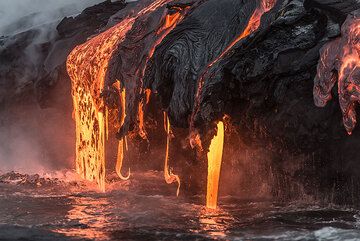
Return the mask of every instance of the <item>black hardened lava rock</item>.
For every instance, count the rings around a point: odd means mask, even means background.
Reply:
[[[198,1],[180,1],[194,4],[181,22],[158,45],[151,59],[147,62],[146,57],[152,42],[156,36],[154,31],[163,12],[155,12],[149,16],[140,17],[128,34],[111,61],[108,74],[110,84],[117,79],[123,79],[130,97],[128,108],[133,108],[132,118],[135,118],[137,94],[141,88],[150,88],[157,97],[152,98],[146,112],[146,124],[149,128],[149,139],[155,139],[159,146],[152,146],[151,158],[161,158],[165,147],[162,114],[163,110],[168,112],[175,138],[171,142],[170,161],[175,173],[180,174],[184,185],[188,190],[203,188],[206,177],[206,161],[197,159],[197,153],[189,147],[188,136],[191,116],[194,110],[195,96],[199,79],[203,74],[204,84],[199,100],[199,110],[194,116],[194,125],[201,131],[205,152],[214,133],[215,123],[226,116],[227,122],[223,163],[223,188],[227,188],[228,193],[237,193],[240,189],[248,198],[257,193],[271,192],[273,196],[283,200],[298,198],[308,194],[313,197],[341,203],[357,202],[360,196],[360,151],[360,131],[357,127],[349,137],[343,126],[341,112],[337,101],[332,101],[324,108],[315,107],[313,96],[313,85],[321,47],[330,40],[340,35],[340,27],[348,14],[360,7],[358,1],[322,0],[277,0],[273,9],[263,15],[259,29],[235,44],[228,53],[207,69],[208,65],[245,29],[251,16],[262,0],[202,0]],[[55,35],[40,41],[41,30],[35,29],[13,36],[0,38],[0,104],[24,101],[29,96],[37,98],[42,106],[65,105],[71,110],[70,80],[66,72],[65,63],[66,57],[74,47],[119,21],[125,16],[124,12],[117,12],[126,5],[121,1],[107,1],[86,10],[77,17],[64,19],[57,28]],[[145,76],[139,83],[138,70],[146,67]],[[149,159],[149,154],[139,148],[140,159]],[[337,93],[334,89],[333,96],[337,100]]]
[[[257,146],[270,152],[277,164],[278,169],[284,172],[283,181],[277,189],[282,190],[289,190],[292,182],[300,181],[305,187],[306,192],[316,195],[320,193],[330,195],[333,202],[354,202],[360,191],[360,178],[358,170],[360,166],[358,160],[360,155],[357,150],[360,146],[360,133],[357,129],[350,137],[346,132],[342,122],[341,113],[338,103],[333,102],[325,108],[318,108],[314,105],[313,96],[311,92],[319,58],[319,50],[326,42],[339,34],[340,24],[333,22],[333,18],[328,11],[317,8],[303,8],[301,1],[291,1],[283,10],[282,14],[267,28],[263,30],[237,47],[234,54],[224,61],[216,72],[222,74],[223,84],[223,92],[217,94],[217,101],[224,99],[224,109],[237,121],[241,135],[250,146]],[[302,164],[297,170],[287,171],[288,158],[301,160]],[[204,98],[203,105],[211,105],[211,96]],[[208,91],[217,92],[215,87]],[[233,103],[240,103],[235,109]],[[344,8],[344,12],[351,11]],[[334,96],[338,95],[335,90]],[[211,78],[208,83],[212,83]]]
[[[357,129],[350,137],[342,125],[341,111],[336,101],[332,102],[325,108],[319,108],[314,105],[312,90],[320,49],[326,42],[340,34],[340,27],[347,14],[358,8],[358,3],[350,1],[307,1],[293,0],[280,2],[278,8],[264,16],[259,30],[235,45],[228,55],[211,67],[206,75],[200,103],[200,111],[195,117],[196,125],[206,129],[225,115],[229,115],[241,140],[233,141],[228,139],[230,145],[236,145],[232,148],[226,147],[232,154],[225,154],[224,163],[233,163],[229,168],[241,166],[245,158],[241,156],[246,152],[261,153],[259,157],[254,157],[264,169],[258,178],[273,183],[274,195],[285,199],[304,194],[309,194],[321,198],[330,198],[335,202],[353,202],[360,191],[359,159],[360,133]],[[163,107],[168,110],[173,125],[187,128],[194,101],[196,83],[206,64],[223,50],[224,46],[217,42],[226,43],[225,34],[216,28],[217,24],[221,25],[229,38],[233,38],[243,27],[254,6],[241,2],[250,8],[234,6],[240,2],[225,1],[215,4],[226,11],[227,7],[244,9],[241,14],[233,12],[244,22],[235,24],[240,28],[236,30],[230,28],[236,23],[219,19],[214,23],[211,18],[216,18],[216,11],[212,15],[207,14],[215,3],[210,1],[197,9],[172,32],[156,50],[148,71],[152,86],[161,99]],[[223,18],[237,19],[229,11]],[[207,146],[210,138],[204,132],[204,141]],[[242,174],[252,180],[252,174]],[[264,171],[270,176],[264,178]]]
[[[218,56],[230,43],[234,38],[242,32],[256,7],[259,1],[248,1],[226,0],[220,2],[216,0],[208,0],[192,11],[162,42],[157,48],[152,59],[147,68],[145,83],[160,95],[162,105],[168,112],[171,123],[177,126],[187,127],[190,115],[193,107],[197,81],[207,64]]]

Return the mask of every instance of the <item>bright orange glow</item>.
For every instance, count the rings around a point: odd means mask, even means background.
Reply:
[[[117,45],[124,39],[125,35],[131,28],[135,18],[128,18],[107,31],[97,36],[86,43],[75,48],[68,58],[67,65],[68,72],[72,80],[72,89],[76,128],[76,171],[84,178],[91,181],[96,181],[101,190],[105,191],[105,139],[108,116],[104,117],[104,111],[106,114],[106,109],[100,94],[104,86],[104,80],[109,60]]]
[[[222,157],[223,153],[224,137],[224,124],[220,121],[217,125],[217,133],[212,140],[209,149],[207,156],[208,160],[208,169],[207,186],[207,190],[206,205],[208,208],[215,209],[217,208],[218,192],[219,183],[221,168]]]
[[[128,176],[124,177],[121,172],[123,162],[124,154],[124,147],[127,151],[126,136],[120,140],[118,144],[117,160],[115,169],[120,179],[124,180],[128,180],[130,177],[131,173],[129,167]],[[120,121],[120,125],[121,127],[124,123],[126,115],[126,108],[125,104],[126,92],[124,88],[120,93],[120,100],[121,110]],[[119,83],[119,81],[115,82],[118,83]]]
[[[199,211],[199,228],[203,231],[201,232],[205,233],[215,240],[228,240],[227,235],[227,231],[233,224],[236,221],[233,216],[229,213],[223,210],[219,209],[211,209],[205,208]]]
[[[171,170],[170,171],[168,166],[169,156],[169,149],[171,134],[171,128],[169,120],[166,113],[164,111],[164,124],[167,135],[166,150],[164,168],[164,177],[167,184],[171,184],[175,182],[179,183],[178,184],[178,186],[176,194],[177,196],[179,195],[180,187],[181,184],[180,179],[178,175],[173,174]]]
[[[123,138],[119,141],[118,148],[117,158],[116,167],[116,172],[120,179],[124,180],[128,180],[130,177],[131,173],[129,167],[128,175],[125,177],[123,176],[121,172],[122,166],[124,155],[124,147],[125,149],[124,142],[124,138]]]
[[[72,82],[72,93],[74,109],[74,117],[76,124],[76,170],[85,179],[96,182],[102,191],[105,191],[105,141],[108,130],[108,117],[104,102],[100,95],[104,87],[105,75],[112,55],[119,45],[125,38],[126,34],[132,27],[137,17],[153,11],[170,1],[168,0],[156,0],[140,11],[134,16],[126,18],[115,26],[93,38],[87,42],[76,47],[69,56],[67,62],[67,69]]]
[[[183,16],[180,12],[174,12],[176,13],[166,15],[165,22],[162,27],[158,30],[157,34],[160,34],[162,31],[170,29],[176,25]],[[182,10],[180,9],[179,9],[180,11]]]
[[[146,99],[146,104],[149,104],[150,101],[151,91],[150,89],[146,89],[145,91]]]
[[[74,197],[70,197],[69,201],[71,204],[71,208],[65,217],[73,223],[77,223],[80,225],[74,225],[70,228],[66,228],[51,230],[64,235],[68,237],[81,239],[92,240],[106,240],[110,239],[108,232],[104,231],[104,227],[110,223],[107,207],[112,204],[105,198],[97,198],[83,197],[78,196]],[[100,212],[104,215],[95,215]],[[86,226],[86,229],[83,227]]]

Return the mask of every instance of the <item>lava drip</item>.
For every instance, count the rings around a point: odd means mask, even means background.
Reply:
[[[136,14],[132,16],[127,17],[116,25],[85,43],[76,47],[70,54],[67,61],[67,69],[72,82],[72,93],[74,109],[73,114],[76,124],[76,171],[85,179],[96,182],[102,191],[105,191],[105,155],[106,133],[108,133],[108,121],[107,108],[102,93],[104,87],[105,79],[108,69],[110,60],[114,52],[124,40],[127,34],[134,24],[137,18],[141,16],[152,12],[170,1],[168,0],[155,0]],[[123,151],[119,151],[120,156]]]
[[[172,135],[171,130],[171,126],[167,115],[165,111],[164,113],[164,127],[167,135],[166,142],[166,150],[164,168],[164,177],[167,184],[171,184],[175,182],[179,183],[178,184],[177,193],[176,193],[178,197],[180,189],[181,184],[179,176],[172,173],[171,168],[170,170],[168,165],[169,159],[169,150],[171,137]]]
[[[127,143],[126,136],[119,140],[117,158],[116,167],[115,167],[117,175],[123,180],[128,180],[130,177],[131,173],[129,167],[128,176],[124,177],[121,172],[123,160],[124,158],[124,151],[127,151]],[[120,84],[121,83],[117,82],[117,86],[118,90],[120,93],[120,106],[121,108],[120,121],[119,125],[122,126],[124,122],[126,113],[126,108],[125,104],[126,98],[126,94],[125,89],[120,90]]]
[[[207,156],[208,160],[208,169],[207,186],[206,207],[213,209],[216,209],[217,207],[218,192],[220,175],[221,170],[222,158],[224,142],[224,124],[221,120],[217,125],[217,133],[211,141],[211,142]]]
[[[176,5],[168,5],[166,15],[161,14],[160,26],[157,20],[158,14],[154,13],[153,18],[147,19],[139,19],[133,29],[128,35],[126,41],[122,43],[119,49],[114,56],[111,61],[112,66],[114,66],[114,70],[109,73],[106,80],[106,87],[112,84],[114,80],[122,86],[123,90],[128,94],[121,103],[127,103],[121,107],[122,110],[126,109],[125,113],[121,115],[125,117],[121,124],[117,135],[120,140],[127,136],[133,138],[137,135],[147,142],[149,142],[144,121],[146,107],[150,100],[151,90],[145,88],[143,80],[148,62],[152,57],[156,48],[177,24],[183,19],[191,6],[184,4]],[[150,35],[146,28],[143,27],[144,22],[150,25],[155,23],[157,27]],[[166,171],[165,179],[167,183],[173,183],[172,179],[173,175]],[[121,168],[122,158],[118,158],[117,170]],[[138,57],[134,59],[132,55],[125,56],[130,50],[133,54]],[[111,92],[111,87],[106,89]],[[175,178],[180,183],[179,177]],[[122,146],[120,142],[119,146],[120,150]],[[121,150],[117,153],[123,154]],[[180,192],[178,188],[177,194]]]
[[[329,100],[331,100],[332,96],[331,92],[337,80],[340,107],[343,115],[343,123],[348,134],[351,134],[356,124],[356,106],[360,101],[360,11],[358,10],[348,16],[341,28],[341,36],[324,45],[320,52],[320,60],[317,67],[317,74],[314,80],[314,87],[313,92],[315,104],[320,107],[324,107]]]

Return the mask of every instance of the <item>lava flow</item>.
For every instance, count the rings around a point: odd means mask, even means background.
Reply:
[[[191,146],[196,146],[202,150],[202,146],[199,135],[195,128],[195,118],[200,109],[200,101],[206,75],[213,65],[220,61],[235,45],[237,43],[248,36],[259,28],[261,22],[261,18],[263,14],[269,11],[274,7],[276,0],[261,0],[260,6],[256,8],[249,20],[247,25],[243,32],[232,41],[224,50],[221,54],[208,64],[204,72],[199,79],[195,100],[194,109],[191,116],[191,136],[190,141]],[[213,138],[208,155],[208,172],[207,195],[207,207],[212,208],[216,208],[217,202],[219,179],[221,168],[221,164],[223,145],[223,135],[224,130],[223,123],[219,121],[218,128],[218,134]]]
[[[328,43],[322,48],[320,60],[317,69],[317,74],[314,81],[314,89],[313,91],[315,104],[320,107],[325,106],[328,101],[332,98],[331,92],[337,80],[340,107],[342,111],[344,125],[348,133],[351,134],[356,124],[356,104],[360,102],[360,12],[356,11],[348,16],[341,29],[341,36]]]
[[[166,151],[164,167],[164,177],[167,184],[172,184],[170,183],[177,182],[178,184],[177,192],[177,196],[179,195],[180,187],[181,184],[180,179],[178,175],[173,174],[171,170],[170,171],[168,166],[169,156],[169,151],[171,135],[172,135],[171,130],[171,126],[167,115],[164,111],[164,127],[167,135],[166,144]]]
[[[152,12],[171,1],[169,0],[156,0],[144,8],[133,16],[129,16],[116,25],[85,43],[76,47],[69,56],[67,62],[67,69],[72,82],[72,91],[74,110],[74,117],[76,124],[76,171],[84,178],[91,181],[96,181],[101,190],[105,191],[105,146],[109,123],[108,111],[105,103],[101,95],[104,88],[104,84],[105,76],[108,70],[109,62],[113,54],[124,39],[138,17]],[[162,27],[160,40],[156,41],[154,48],[160,43],[162,38],[170,31],[181,18],[177,16],[176,21],[165,21],[166,24]],[[124,140],[119,142],[116,170],[121,178],[125,179],[128,177],[123,177],[120,172],[123,158]],[[125,94],[122,90],[124,86],[119,86],[122,102],[121,120],[117,120],[122,125],[124,121],[125,112],[124,108]],[[153,50],[149,54],[151,57]]]
[[[206,205],[208,208],[215,209],[217,208],[218,191],[221,168],[223,150],[224,142],[224,123],[220,121],[217,125],[217,133],[212,140],[209,149],[207,156],[208,160],[208,169],[207,186],[207,190]]]

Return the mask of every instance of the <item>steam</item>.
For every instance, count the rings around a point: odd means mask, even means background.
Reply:
[[[64,169],[69,169],[73,167],[72,163],[74,158],[73,147],[75,138],[73,132],[74,127],[70,116],[60,110],[52,108],[46,109],[42,109],[33,105],[27,105],[25,106],[17,105],[12,107],[7,111],[0,112],[0,173],[13,171],[26,174],[42,174]]]
[[[15,104],[0,110],[0,173],[12,171],[29,174],[39,174],[73,167],[74,151],[74,128],[71,113],[61,109],[40,109],[35,101],[24,101],[25,106]],[[21,57],[15,60],[9,67],[20,65],[23,67],[19,70],[14,70],[17,74],[10,84],[8,78],[0,78],[0,85],[5,86],[4,92],[12,93],[14,89],[18,95],[27,89],[23,87],[32,84],[39,75],[38,71],[43,64],[43,58],[40,47],[42,43],[49,42],[57,36],[56,26],[64,17],[77,15],[86,8],[105,0],[0,0],[0,38],[4,36],[0,52],[20,39],[16,34],[32,29],[34,34],[28,34],[28,43],[22,44]],[[9,94],[10,101],[13,96]]]
[[[10,0],[0,0],[0,35],[11,35],[17,33],[46,24],[60,22],[63,17],[79,14],[85,8],[96,4],[102,2],[102,0]]]

